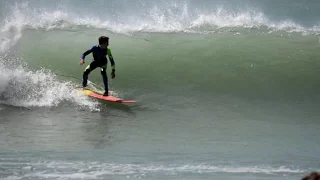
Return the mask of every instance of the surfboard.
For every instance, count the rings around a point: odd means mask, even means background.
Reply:
[[[104,95],[100,92],[94,91],[95,90],[85,89],[80,89],[79,91],[83,94],[97,99],[110,102],[119,103],[123,103],[127,104],[128,103],[134,103],[137,101],[133,100],[126,100],[116,97],[110,95],[108,96],[102,96]]]

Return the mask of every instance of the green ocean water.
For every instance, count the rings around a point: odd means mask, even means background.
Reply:
[[[139,94],[158,92],[178,93],[190,96],[195,92],[204,97],[219,94],[240,96],[262,100],[274,99],[299,101],[307,99],[318,103],[319,97],[317,92],[319,85],[317,76],[319,64],[319,42],[317,36],[302,36],[298,34],[289,35],[273,34],[245,34],[225,33],[201,35],[179,34],[142,34],[134,36],[128,36],[109,33],[111,46],[117,60],[117,71],[119,75],[119,82],[115,83],[115,87],[120,86],[121,89],[129,89],[134,90]],[[79,73],[84,67],[78,66],[79,57],[90,45],[96,43],[96,38],[92,38],[104,33],[104,31],[98,30],[89,33],[77,32],[64,32],[59,30],[52,32],[26,32],[26,38],[22,38],[18,48],[20,52],[25,54],[26,62],[32,67],[44,67],[65,75],[81,77]],[[99,83],[101,79],[100,73],[93,73],[92,81]],[[88,57],[88,64],[92,57]],[[175,91],[180,88],[184,91]],[[42,52],[46,52],[45,58]]]
[[[318,75],[320,58],[316,1],[301,2],[241,1],[140,1],[135,3],[126,1],[109,2],[101,0],[89,3],[82,1],[63,1],[59,2],[31,1],[20,5],[7,0],[0,3],[1,16],[5,17],[1,25],[0,44],[0,178],[29,180],[58,179],[237,179],[300,179],[307,172],[320,170],[318,154],[320,150],[318,137],[320,97],[318,93],[320,89]],[[116,105],[95,100],[78,94],[74,89],[81,84],[81,77],[85,66],[79,66],[80,55],[86,50],[96,44],[100,35],[110,36],[110,45],[116,64],[116,79],[110,81],[109,85],[114,94],[125,99],[134,99],[138,102],[133,105]],[[100,71],[96,70],[89,75],[90,84],[96,87],[103,87]],[[87,64],[92,59],[88,55]],[[109,16],[101,16],[101,12]]]

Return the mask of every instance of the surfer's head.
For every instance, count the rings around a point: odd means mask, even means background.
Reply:
[[[99,37],[99,44],[101,47],[102,48],[106,49],[108,47],[109,43],[109,37],[104,36],[100,36],[102,37]]]

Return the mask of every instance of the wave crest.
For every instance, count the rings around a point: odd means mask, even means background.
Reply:
[[[57,29],[64,30],[76,29],[86,27],[105,29],[114,33],[129,34],[137,32],[152,32],[169,33],[173,32],[200,33],[217,32],[244,29],[258,29],[265,32],[284,31],[291,33],[296,32],[304,34],[314,34],[318,35],[320,31],[320,27],[316,25],[310,28],[302,26],[291,20],[273,21],[267,18],[265,14],[257,10],[250,9],[239,11],[229,11],[221,7],[208,11],[204,11],[200,9],[190,9],[187,4],[172,4],[168,6],[154,6],[140,13],[124,15],[122,18],[117,16],[114,17],[108,16],[102,18],[94,15],[77,13],[67,10],[58,9],[32,8],[26,3],[13,6],[9,14],[0,25],[0,53],[6,51],[12,46],[21,38],[23,29],[32,29],[53,30]]]

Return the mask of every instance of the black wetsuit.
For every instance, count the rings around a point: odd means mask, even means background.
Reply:
[[[89,73],[96,68],[99,67],[101,68],[101,75],[102,75],[106,93],[108,93],[108,80],[106,71],[107,65],[108,60],[107,57],[108,56],[111,63],[112,71],[115,71],[115,63],[110,49],[102,49],[99,45],[95,45],[97,46],[94,46],[90,49],[83,53],[84,54],[80,57],[84,60],[87,55],[91,53],[93,54],[93,60],[90,65],[87,66],[83,74],[83,87],[86,87]]]

